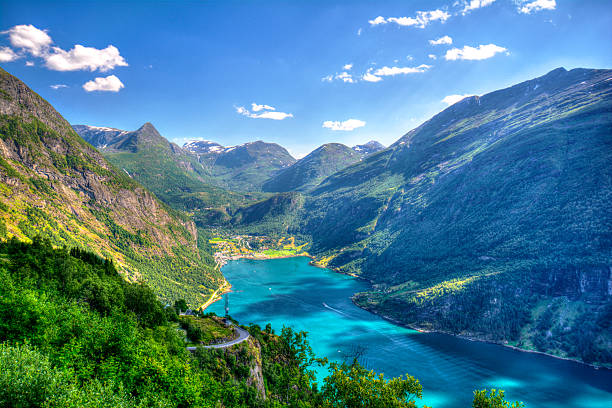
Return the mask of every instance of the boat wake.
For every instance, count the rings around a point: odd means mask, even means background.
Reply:
[[[352,317],[348,314],[342,311],[337,309],[330,306],[324,302],[322,302],[322,305],[326,308],[335,312],[341,315],[351,318]]]

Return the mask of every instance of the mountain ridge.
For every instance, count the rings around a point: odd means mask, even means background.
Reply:
[[[557,69],[547,75],[478,97],[466,98],[436,115],[385,149],[330,176],[314,189],[304,205],[300,223],[292,228],[313,238],[311,250],[321,265],[373,281],[375,289],[355,296],[356,304],[409,325],[511,344],[524,348],[610,364],[612,338],[602,324],[612,305],[612,294],[605,290],[605,282],[612,282],[612,218],[609,203],[612,198],[612,70]],[[560,325],[581,329],[588,347],[579,347]],[[555,282],[560,291],[549,291],[546,282]],[[539,307],[549,308],[552,317],[541,313]],[[575,317],[568,321],[562,317],[570,313]],[[547,337],[547,329],[556,335]]]
[[[114,259],[122,272],[131,280],[145,279],[161,294],[170,297],[184,295],[196,304],[225,281],[215,269],[213,259],[199,248],[197,230],[192,220],[168,207],[146,189],[111,164],[96,150],[75,133],[71,126],[54,108],[15,77],[0,68],[0,176],[2,183],[0,194],[0,235],[7,238],[12,236],[27,240],[39,235],[49,239],[57,246],[74,246],[94,250],[101,256]],[[199,288],[200,295],[190,295],[181,288],[187,283]],[[180,277],[169,267],[172,262],[185,269]]]

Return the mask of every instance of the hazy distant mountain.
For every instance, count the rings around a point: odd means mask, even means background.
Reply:
[[[220,153],[226,148],[221,145],[215,142],[202,140],[197,140],[199,141],[194,141],[188,142],[183,145],[183,148],[193,153],[200,155],[205,155],[210,153],[214,154],[215,153]]]
[[[385,146],[380,143],[376,141],[370,141],[362,145],[357,145],[352,147],[353,150],[362,155],[365,156],[372,154],[385,149]]]
[[[365,153],[358,150],[352,149],[342,144],[336,143],[329,143],[321,146],[291,166],[283,170],[263,184],[263,190],[270,192],[303,191],[309,190],[318,184],[326,177],[360,160]]]
[[[252,199],[241,194],[231,192],[217,186],[217,181],[207,168],[199,162],[198,156],[180,147],[164,138],[151,123],[146,123],[135,131],[122,131],[116,132],[104,131],[108,136],[102,140],[104,144],[97,146],[110,161],[153,192],[163,201],[176,209],[192,212],[194,220],[198,226],[213,225],[227,222],[230,218],[230,212],[239,206],[250,203]],[[99,140],[100,129],[109,129],[82,125],[73,127],[91,144]]]
[[[201,164],[207,168],[220,186],[239,191],[259,191],[264,182],[279,171],[291,165],[296,161],[286,149],[277,144],[257,141],[229,147],[224,147],[213,142],[203,141],[187,142],[183,148],[197,155]]]
[[[117,137],[127,132],[122,130],[108,127],[103,127],[83,125],[72,125],[73,129],[84,139],[95,147],[98,148],[103,148],[108,145],[111,141],[116,140]]]

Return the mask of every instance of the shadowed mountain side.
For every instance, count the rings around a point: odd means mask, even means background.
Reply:
[[[410,324],[504,341],[514,341],[518,346],[612,364],[610,331],[604,323],[611,310],[612,295],[604,289],[612,267],[612,71],[580,69],[569,71],[560,68],[542,77],[479,97],[465,98],[407,134],[389,148],[326,178],[305,202],[300,231],[313,237],[311,252],[317,254],[323,264],[350,273],[357,274],[378,284],[379,290],[358,296],[359,305]],[[547,330],[561,330],[560,321],[567,327],[581,328],[586,345],[561,333],[546,337]],[[453,311],[461,297],[464,317],[473,313],[477,318],[459,318]],[[497,296],[488,298],[479,295],[474,282]],[[553,293],[547,287],[551,281],[566,289]],[[568,312],[574,317],[566,321],[561,317]],[[511,283],[506,290],[499,284],[503,281]]]
[[[342,144],[336,143],[330,143],[321,146],[289,167],[281,171],[263,184],[262,190],[272,192],[305,191],[311,189],[318,184],[326,177],[358,161],[362,158],[362,154]]]

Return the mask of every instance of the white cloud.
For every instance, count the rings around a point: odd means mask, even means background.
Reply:
[[[424,64],[422,64],[417,67],[389,67],[385,66],[374,71],[374,75],[379,76],[392,76],[400,74],[422,73],[428,70],[432,66]]]
[[[368,82],[378,82],[382,80],[382,78],[378,76],[374,75],[369,72],[367,72],[362,76],[362,80]]]
[[[437,56],[433,54],[429,54],[428,57],[433,60],[436,60],[437,58]]]
[[[51,37],[44,31],[37,28],[32,25],[17,25],[2,33],[9,33],[9,40],[14,47],[23,49],[35,56],[39,56],[46,52],[52,41]]]
[[[487,45],[479,45],[477,48],[469,46],[464,46],[462,49],[456,48],[451,49],[446,52],[445,57],[446,60],[482,60],[490,58],[496,55],[497,53],[506,52],[506,48],[498,46],[494,44],[489,44]]]
[[[341,73],[336,75],[335,78],[336,79],[343,80],[341,81],[349,83],[353,83],[355,82],[352,77],[352,75],[347,72],[341,72]]]
[[[462,13],[465,14],[470,11],[476,9],[484,7],[489,5],[495,2],[497,0],[472,0],[466,3],[465,2],[465,7]]]
[[[359,37],[362,33],[362,28],[359,28],[357,31],[357,34]]]
[[[51,88],[55,90],[63,88],[68,88],[68,86],[64,84],[53,84],[55,85],[50,85],[50,89]]]
[[[260,118],[278,120],[283,120],[283,119],[292,117],[294,116],[290,113],[266,111],[260,114],[254,115],[250,115],[250,117],[255,118]]]
[[[119,54],[119,50],[111,44],[103,49],[98,49],[77,44],[72,49],[67,51],[57,46],[52,46],[53,41],[46,31],[38,29],[32,25],[17,25],[6,31],[1,34],[8,34],[12,46],[21,50],[33,56],[42,58],[45,62],[45,66],[51,70],[62,71],[88,70],[92,72],[96,70],[103,72],[113,69],[118,66],[126,66],[128,65],[124,58]]]
[[[99,77],[95,78],[95,80],[87,82],[82,86],[84,90],[88,92],[97,91],[102,91],[117,92],[121,89],[124,88],[124,84],[114,75],[110,75],[106,77]]]
[[[407,60],[412,61],[414,59],[411,55],[407,55],[406,58]]]
[[[356,82],[352,75],[346,71],[342,71],[344,72],[333,74],[334,75],[331,74],[324,77],[320,80],[327,82],[331,82],[334,80],[340,80],[346,83],[354,83]],[[344,66],[345,69],[348,65],[348,64]],[[351,66],[352,68],[352,63]]]
[[[53,70],[60,71],[64,71],[87,70],[92,71],[98,70],[105,72],[119,66],[127,66],[128,64],[120,54],[118,49],[114,46],[110,45],[104,49],[98,49],[91,47],[87,47],[77,44],[71,51],[65,51],[58,47],[53,47],[53,52],[45,57],[47,67]]]
[[[473,94],[466,94],[462,95],[456,94],[452,94],[454,95],[449,95],[442,99],[442,102],[448,105],[449,106],[454,104],[462,100],[467,97],[474,96]]]
[[[387,22],[385,18],[381,16],[379,16],[372,20],[369,20],[368,23],[373,26],[381,24],[386,24]]]
[[[321,127],[330,129],[334,131],[351,131],[358,128],[365,126],[366,122],[361,120],[355,119],[350,119],[341,122],[339,121],[324,121]]]
[[[346,70],[351,70],[353,66],[352,62],[351,64],[347,64],[343,66],[343,68],[346,72]]]
[[[0,47],[0,62],[10,62],[15,60],[19,58],[19,55],[14,52],[11,48],[7,47]]]
[[[538,11],[546,9],[547,10],[554,10],[556,7],[556,0],[536,0],[527,3],[523,5],[523,6],[519,8],[519,12],[525,14],[530,14],[531,12]]]
[[[431,11],[417,11],[416,16],[414,17],[393,17],[385,18],[381,16],[376,17],[374,20],[369,20],[369,22],[372,26],[389,23],[394,23],[401,26],[414,26],[420,28],[424,28],[432,21],[441,20],[439,21],[444,22],[451,16],[448,12],[438,9]]]
[[[237,113],[246,116],[250,118],[257,118],[277,120],[282,120],[293,116],[291,113],[277,112],[274,107],[267,105],[259,105],[252,102],[252,111],[257,112],[264,110],[263,112],[259,113],[254,113],[245,108],[241,106],[235,108]]]
[[[435,40],[429,40],[429,43],[432,45],[448,45],[452,44],[453,41],[451,37],[447,35],[444,36],[439,38]]]
[[[251,107],[252,111],[257,112],[263,110],[275,110],[277,109],[273,107],[265,104],[259,105],[255,103],[253,103],[251,104],[252,108]]]
[[[378,82],[382,80],[381,76],[392,76],[402,74],[422,73],[428,70],[432,66],[423,64],[416,67],[395,67],[397,66],[389,67],[385,66],[377,69],[371,67],[362,75],[353,75],[345,71],[331,75],[328,75],[322,78],[322,81],[329,82],[336,80],[340,80],[347,83],[356,83],[360,81],[371,82]],[[398,60],[394,61],[398,63]],[[412,58],[408,56],[407,58]]]
[[[33,66],[35,65],[33,61],[26,61],[25,65],[31,67],[29,66]]]

